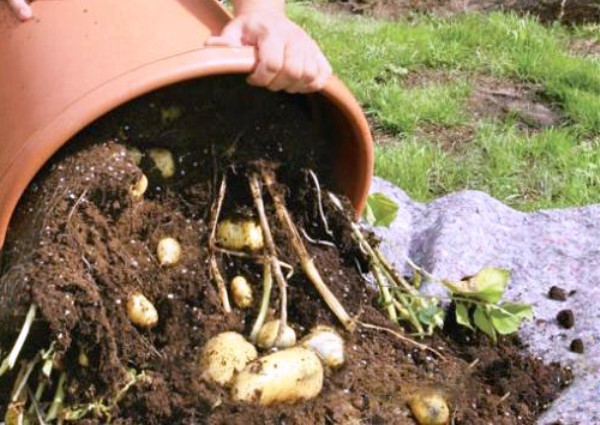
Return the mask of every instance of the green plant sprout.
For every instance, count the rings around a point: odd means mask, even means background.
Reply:
[[[397,323],[401,321],[409,324],[417,336],[431,335],[436,328],[442,328],[447,318],[441,306],[441,299],[420,293],[419,289],[424,277],[431,281],[444,286],[449,291],[449,297],[445,300],[454,305],[455,317],[457,323],[474,331],[478,329],[486,334],[492,341],[496,342],[498,335],[508,335],[517,332],[524,320],[533,319],[533,310],[530,304],[511,302],[502,302],[510,277],[510,271],[497,268],[484,268],[475,275],[464,278],[457,282],[437,278],[421,268],[408,258],[406,260],[413,270],[412,282],[398,274],[379,249],[370,245],[357,223],[351,223],[354,238],[370,263],[370,267],[379,289],[379,300],[391,320]],[[399,207],[395,202],[381,193],[374,193],[368,199],[364,215],[366,222],[374,226],[388,226],[395,220]],[[341,207],[341,202],[331,193],[330,198],[336,206]]]

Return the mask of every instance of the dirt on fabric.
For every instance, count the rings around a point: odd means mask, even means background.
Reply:
[[[51,403],[60,373],[66,373],[65,410],[102,402],[108,410],[92,409],[76,423],[157,424],[415,424],[406,400],[418,390],[429,388],[442,392],[450,403],[454,424],[531,424],[572,380],[571,371],[528,355],[518,337],[501,338],[498,345],[448,320],[444,331],[421,341],[442,353],[443,358],[419,349],[386,332],[362,328],[346,333],[301,271],[286,234],[280,229],[268,195],[264,194],[281,259],[296,269],[289,281],[289,323],[300,337],[317,324],[334,326],[346,340],[346,361],[344,367],[328,371],[319,397],[293,405],[283,404],[264,407],[232,401],[228,390],[207,380],[198,358],[206,341],[222,331],[236,331],[248,336],[259,307],[225,314],[208,268],[209,217],[219,179],[227,172],[229,185],[222,216],[254,216],[246,175],[257,159],[278,165],[277,174],[296,225],[316,240],[330,240],[318,209],[318,192],[306,171],[311,168],[319,175],[323,189],[336,187],[328,180],[331,149],[323,148],[331,141],[314,131],[314,116],[305,97],[271,93],[246,86],[243,79],[235,76],[187,82],[146,96],[117,109],[84,131],[51,161],[30,186],[15,213],[3,255],[0,282],[0,347],[5,354],[13,343],[31,302],[38,306],[38,313],[21,358],[30,360],[38,350],[54,344],[56,356],[50,382],[38,404],[43,411]],[[402,331],[381,312],[376,293],[357,268],[356,259],[360,254],[350,241],[347,219],[325,202],[325,213],[332,227],[336,247],[304,241],[329,287],[353,317],[374,325]],[[126,299],[134,292],[142,292],[157,308],[160,323],[149,331],[133,326],[126,313]],[[226,281],[241,273],[253,283],[255,293],[261,293],[262,266],[251,259],[221,254],[217,257]],[[173,151],[178,171],[170,180],[162,177],[146,154],[137,165],[132,146],[143,152],[158,146]],[[178,265],[161,268],[155,254],[159,239],[169,236],[178,239],[184,252]],[[0,417],[4,417],[16,371],[0,378]],[[151,185],[143,199],[133,201],[128,188],[145,173]],[[280,293],[274,287],[270,316],[275,318]],[[36,366],[29,384],[34,392],[40,372]],[[140,377],[130,387],[132,370]],[[90,363],[80,361],[83,352]]]

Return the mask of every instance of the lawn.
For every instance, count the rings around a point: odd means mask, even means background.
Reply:
[[[323,11],[309,4],[294,4],[289,7],[290,16],[315,37],[328,55],[336,72],[355,93],[373,122],[377,144],[376,173],[398,185],[418,201],[426,201],[450,192],[463,189],[482,190],[516,208],[523,210],[581,205],[600,202],[600,56],[577,54],[573,48],[578,40],[600,40],[600,28],[592,26],[569,29],[557,25],[544,27],[534,19],[499,13],[484,15],[474,13],[445,19],[423,16],[404,21],[390,22]],[[551,125],[527,126],[522,117],[512,114],[481,114],[474,111],[472,98],[482,81],[492,81],[504,86],[527,87],[537,100],[559,114],[560,119]]]

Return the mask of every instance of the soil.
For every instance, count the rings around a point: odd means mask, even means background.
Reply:
[[[575,323],[575,317],[573,311],[569,309],[564,309],[566,310],[561,310],[557,315],[557,321],[560,326],[566,329],[570,329],[574,327]]]
[[[345,332],[301,272],[285,233],[274,228],[281,259],[297,269],[289,283],[289,320],[299,336],[317,324],[336,326],[346,341],[346,364],[340,369],[327,371],[323,389],[317,398],[294,405],[255,406],[233,402],[227,390],[205,380],[198,358],[204,344],[211,337],[223,331],[249,332],[258,308],[224,314],[207,266],[210,209],[215,197],[215,182],[227,169],[229,186],[222,216],[254,215],[245,175],[260,160],[282,164],[276,172],[296,224],[316,239],[328,239],[318,210],[318,195],[305,170],[314,168],[324,188],[334,187],[327,179],[330,149],[322,149],[329,140],[316,132],[310,107],[305,97],[277,94],[247,87],[239,76],[189,82],[162,90],[121,107],[87,129],[54,158],[28,190],[18,208],[8,236],[0,281],[0,345],[4,354],[13,343],[30,302],[38,305],[38,314],[21,358],[30,360],[37,351],[53,344],[56,353],[50,386],[42,393],[39,409],[48,409],[61,371],[67,374],[65,408],[73,410],[100,401],[109,407],[108,412],[91,411],[78,423],[159,424],[414,424],[406,400],[419,389],[442,391],[451,404],[454,424],[531,424],[572,380],[571,371],[530,356],[517,337],[501,338],[497,345],[448,319],[444,331],[422,341],[443,353],[443,359],[408,344],[386,332],[360,328],[352,333]],[[346,219],[326,205],[326,213],[334,231],[336,247],[306,244],[332,291],[350,313],[364,322],[394,329],[379,308],[375,292],[356,268],[357,251],[350,242]],[[149,331],[137,328],[129,321],[125,309],[126,300],[133,291],[142,292],[158,309],[159,325]],[[177,165],[176,177],[164,180],[146,155],[138,166],[127,149],[133,145],[142,150],[159,146],[173,151]],[[219,263],[227,280],[243,273],[260,293],[261,267],[249,259],[219,254]],[[184,251],[179,265],[161,268],[155,258],[157,242],[167,236],[178,238]],[[144,172],[151,182],[144,199],[134,202],[127,190]],[[0,415],[4,416],[15,371],[0,379]],[[28,384],[34,392],[41,368],[37,365]],[[279,294],[275,288],[270,305],[276,307]],[[129,389],[132,369],[140,376]],[[276,224],[274,212],[268,207],[269,221]],[[119,391],[123,397],[110,404]],[[84,352],[89,364],[80,360]]]
[[[577,24],[595,22],[600,21],[600,9],[596,0],[566,0],[563,5],[563,0],[546,0],[542,1],[536,0],[330,0],[326,7],[332,9],[342,10],[358,14],[364,14],[380,18],[395,19],[410,17],[415,14],[421,14],[425,13],[445,17],[471,11],[485,12],[502,11],[512,11],[522,14],[526,14],[538,17],[542,22],[549,23],[557,21],[567,24]]]
[[[573,339],[570,345],[570,350],[575,353],[582,354],[584,353],[584,344],[582,340],[583,339],[577,338]]]
[[[566,301],[567,296],[566,292],[563,288],[556,286],[552,286],[549,291],[548,295],[550,299],[558,301]]]

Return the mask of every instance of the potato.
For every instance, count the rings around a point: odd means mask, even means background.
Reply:
[[[158,312],[154,306],[143,294],[136,292],[129,297],[127,301],[127,313],[129,318],[134,325],[144,328],[151,328],[157,325],[158,321]]]
[[[143,173],[139,180],[130,187],[129,191],[130,195],[134,200],[138,200],[142,199],[148,187],[148,179]]]
[[[144,155],[141,150],[135,147],[130,147],[128,148],[127,149],[127,154],[131,160],[132,160],[135,165],[139,166],[141,163]]]
[[[245,277],[241,276],[237,276],[232,279],[231,284],[231,290],[233,298],[235,305],[242,309],[246,309],[252,306],[253,302],[253,295],[252,288],[248,281]]]
[[[157,246],[157,256],[159,263],[162,267],[167,267],[175,265],[178,263],[181,257],[181,247],[179,243],[176,239],[169,237],[160,240]]]
[[[256,340],[256,344],[262,349],[279,348],[279,349],[293,347],[296,343],[296,335],[293,329],[286,325],[284,329],[280,340],[276,341],[280,325],[280,320],[273,320],[264,324],[259,333]]]
[[[232,396],[234,400],[251,403],[258,403],[264,406],[279,402],[286,403],[293,403],[314,398],[319,394],[322,388],[324,376],[323,367],[317,355],[308,349],[297,347],[293,347],[263,357],[251,363],[240,373],[235,378],[232,389]]]
[[[300,345],[315,352],[320,358],[326,366],[333,368],[341,366],[344,362],[344,341],[340,335],[332,328],[325,326],[316,326],[300,343]]]
[[[432,390],[423,390],[418,392],[408,401],[408,405],[419,425],[445,425],[449,423],[450,419],[450,410],[444,397],[440,391]]]
[[[236,373],[241,371],[250,362],[257,358],[257,352],[254,346],[245,340],[241,334],[234,332],[224,332],[210,339],[204,347],[201,359],[201,365],[207,378],[211,381],[221,385],[228,385],[231,381]]]
[[[153,148],[148,151],[149,156],[153,161],[156,167],[160,172],[163,178],[167,179],[173,177],[175,173],[176,169],[175,161],[172,154],[169,150],[160,148]]]
[[[242,250],[247,249],[251,251],[256,251],[262,249],[264,245],[263,235],[262,230],[258,222],[250,219],[237,221],[227,219],[222,221],[218,224],[216,238],[219,245],[225,249],[236,250]]]

